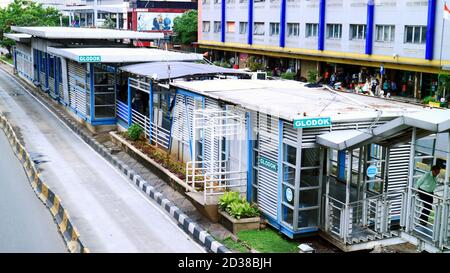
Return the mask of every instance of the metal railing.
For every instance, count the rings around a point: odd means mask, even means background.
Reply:
[[[203,197],[205,202],[210,197],[221,195],[227,191],[237,191],[241,193],[246,192],[246,184],[247,180],[245,171],[225,171],[227,167],[224,167],[215,172],[208,172],[209,167],[197,167],[200,166],[204,166],[205,161],[191,161],[186,163],[186,183],[185,188],[190,191],[195,192],[203,192]],[[228,163],[225,161],[220,161],[219,164]]]
[[[170,143],[170,134],[171,136],[170,130],[168,130],[164,128],[158,126],[152,122],[150,122],[150,127],[151,131],[150,138],[151,143],[156,145],[157,146],[161,146],[165,148],[165,149],[169,149]]]
[[[440,249],[446,248],[450,248],[450,228],[449,223],[450,213],[450,199],[446,199],[417,189],[411,189],[412,193],[411,197],[410,214],[408,215],[409,227],[409,232],[427,243],[431,244]],[[425,201],[424,198],[432,198],[432,202]]]
[[[127,104],[122,102],[118,100],[116,100],[116,113],[117,117],[127,123],[128,123],[128,106]]]
[[[334,198],[325,196],[325,200],[328,200],[327,213],[325,218],[326,224],[326,231],[339,238],[345,243],[352,243],[360,240],[364,241],[380,239],[389,234],[392,228],[393,213],[390,208],[392,202],[401,200],[401,203],[404,204],[405,196],[405,192],[392,193],[392,192],[369,197],[358,201],[347,203],[342,202]]]
[[[149,117],[146,116],[133,109],[132,110],[131,112],[132,116],[132,123],[135,123],[140,125],[143,129],[145,138],[149,139],[149,128],[150,126]]]

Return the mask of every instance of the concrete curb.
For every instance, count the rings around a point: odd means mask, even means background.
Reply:
[[[28,153],[18,139],[11,125],[4,116],[0,112],[0,127],[5,133],[11,145],[13,150],[26,172],[29,181],[33,189],[38,197],[50,211],[58,226],[58,231],[62,234],[67,247],[71,253],[88,253],[90,252],[83,244],[80,239],[80,236],[77,230],[71,222],[67,211],[61,203],[61,199],[45,184],[40,175],[35,164]]]
[[[118,158],[110,153],[108,149],[96,140],[92,138],[80,129],[79,123],[67,119],[67,115],[41,99],[36,97],[42,103],[48,106],[54,114],[58,113],[60,114],[59,119],[65,123],[69,128],[82,138],[84,142],[94,149],[98,153],[127,176],[133,184],[135,184],[145,193],[151,198],[153,199],[176,220],[183,230],[209,251],[216,253],[231,253],[230,250],[216,240],[207,231],[203,229],[185,214],[174,204],[161,193],[154,190],[154,188],[134,171]],[[17,76],[11,75],[15,78]]]

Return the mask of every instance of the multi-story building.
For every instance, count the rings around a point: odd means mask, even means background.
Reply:
[[[445,22],[450,30],[450,23],[443,20],[444,1],[428,0],[276,0],[201,0],[199,4],[199,23],[198,38],[200,46],[211,50],[212,55],[223,60],[230,58],[241,67],[245,66],[248,57],[254,55],[261,58],[262,62],[269,68],[289,69],[298,73],[298,77],[307,77],[309,71],[318,71],[319,76],[336,72],[352,79],[357,74],[361,83],[361,76],[379,74],[382,65],[385,79],[397,83],[391,95],[420,98],[430,95],[436,89],[438,73],[443,72],[443,66],[450,64],[450,33],[442,31]]]

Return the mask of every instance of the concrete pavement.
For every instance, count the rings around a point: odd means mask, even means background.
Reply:
[[[69,212],[73,223],[77,228],[85,245],[93,252],[203,252],[204,250],[181,230],[166,213],[129,183],[127,179],[72,132],[68,128],[36,101],[15,82],[4,71],[0,70],[0,111],[4,112],[12,124],[19,127],[20,135],[24,141],[26,149],[40,162],[39,167],[44,179],[50,188],[60,196],[64,205]]]
[[[0,130],[0,149],[1,153],[0,160],[0,252],[26,253],[33,252],[44,252],[48,253],[59,252],[67,252],[65,244],[50,213],[45,206],[37,197],[29,183],[28,179],[21,164],[14,154],[6,137],[2,130]]]

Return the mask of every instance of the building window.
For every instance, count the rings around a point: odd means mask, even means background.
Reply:
[[[318,24],[311,23],[307,23],[306,26],[306,37],[317,37],[318,35]]]
[[[247,33],[248,23],[249,22],[240,22],[239,25],[239,33],[241,34],[245,34]]]
[[[235,0],[227,0],[227,3],[232,4],[236,3],[235,2]]]
[[[210,32],[210,22],[208,21],[203,21],[202,24],[202,31],[205,32]]]
[[[289,36],[299,36],[299,23],[287,23],[288,35]]]
[[[255,21],[254,25],[254,29],[253,34],[256,35],[264,35],[265,33],[265,28],[264,30],[265,25],[266,24],[262,22],[258,22],[256,23]]]
[[[214,4],[220,4],[221,2],[221,0],[214,0]]]
[[[395,26],[393,25],[376,25],[376,41],[379,42],[393,42],[395,39]]]
[[[327,24],[327,38],[332,39],[340,39],[342,36],[342,24]]]
[[[277,36],[279,35],[280,23],[270,23],[270,36]]]
[[[366,25],[352,24],[350,24],[350,40],[364,40],[366,37]]]
[[[265,0],[254,0],[255,3],[261,2],[265,2]]]
[[[214,21],[214,32],[216,33],[221,32],[221,22],[219,21]]]
[[[202,4],[210,4],[210,0],[202,0]]]
[[[426,42],[426,26],[405,26],[405,43],[422,44]]]
[[[235,31],[235,22],[227,22],[226,28],[226,32],[229,33],[234,33]]]

